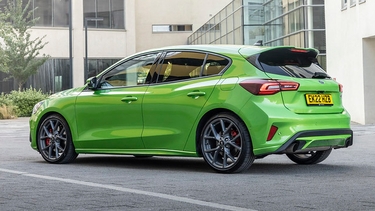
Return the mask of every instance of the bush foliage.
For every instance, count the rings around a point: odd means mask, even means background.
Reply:
[[[10,113],[9,112],[13,114],[13,116],[23,117],[27,117],[31,116],[32,110],[34,105],[38,102],[47,98],[49,94],[44,94],[41,90],[37,90],[32,88],[30,88],[23,91],[11,91],[11,93],[7,94],[1,93],[0,98],[0,105],[3,109],[0,109],[0,118],[5,118],[5,116],[9,116],[9,114],[6,114],[7,112]]]
[[[15,111],[14,106],[10,106],[2,105],[0,107],[0,119],[11,119],[16,118],[16,114]]]

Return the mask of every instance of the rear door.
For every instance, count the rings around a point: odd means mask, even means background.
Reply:
[[[268,75],[270,79],[291,81],[299,83],[299,88],[295,91],[284,91],[281,93],[285,107],[290,110],[296,113],[340,113],[344,111],[342,103],[340,85],[325,72],[318,63],[316,57],[318,52],[313,49],[299,49],[287,47],[282,48],[278,48],[263,52],[259,54],[248,57],[248,61],[250,62]]]
[[[166,53],[164,58],[157,67],[157,79],[154,84],[150,85],[144,97],[143,104],[144,130],[142,136],[146,149],[157,149],[170,150],[171,154],[175,150],[183,150],[190,133],[199,113],[209,98],[215,86],[221,77],[220,72],[229,64],[229,60],[219,56],[199,52],[181,51],[171,51]]]

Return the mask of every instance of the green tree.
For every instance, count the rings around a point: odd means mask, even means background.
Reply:
[[[28,10],[31,0],[25,5],[24,5],[22,0],[11,0],[3,10],[0,15],[0,71],[8,74],[10,76],[5,79],[14,78],[18,84],[19,90],[20,90],[30,76],[38,72],[38,68],[50,57],[46,54],[40,55],[40,50],[48,43],[43,41],[44,37],[31,38],[30,31],[29,29],[34,26],[37,19],[32,17],[35,9]]]

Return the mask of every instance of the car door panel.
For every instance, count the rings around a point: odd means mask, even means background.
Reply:
[[[76,111],[78,138],[78,146],[87,149],[95,150],[98,149],[112,150],[131,149],[142,149],[144,146],[141,138],[141,134],[143,129],[143,123],[141,109],[142,102],[144,94],[147,89],[147,86],[143,87],[136,87],[107,90],[87,91],[81,93],[76,102]]]

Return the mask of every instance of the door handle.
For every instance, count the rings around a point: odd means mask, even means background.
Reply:
[[[127,103],[131,103],[132,101],[136,101],[139,99],[137,97],[129,96],[127,97],[125,97],[120,100]]]
[[[203,96],[207,93],[204,92],[197,91],[191,92],[190,92],[186,95],[195,99],[200,98],[198,97]]]

